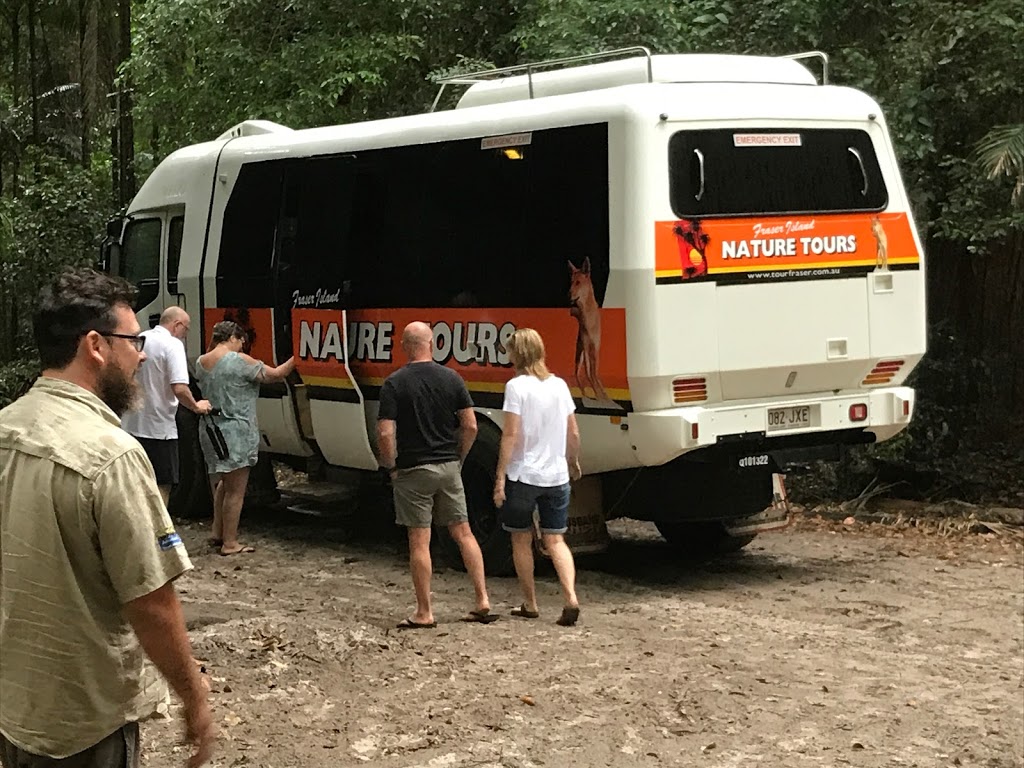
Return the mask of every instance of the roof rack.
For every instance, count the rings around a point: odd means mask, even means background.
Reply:
[[[593,62],[605,59],[633,56],[646,58],[648,82],[653,82],[652,54],[648,48],[641,46],[635,46],[603,52],[559,58],[538,62],[484,70],[445,77],[435,78],[435,82],[441,86],[429,111],[434,112],[447,85],[471,85],[506,76],[526,74],[530,99],[534,98],[533,75],[535,71],[560,66],[567,66]]]
[[[822,67],[822,85],[828,85],[828,78],[829,58],[827,54],[821,51],[815,50],[782,56],[785,58],[800,61],[808,59],[820,59]]]

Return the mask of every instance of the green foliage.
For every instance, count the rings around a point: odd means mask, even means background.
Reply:
[[[436,90],[426,77],[430,71],[455,64],[463,56],[496,60],[505,46],[501,38],[515,17],[515,3],[443,2],[439,0],[396,0],[392,2],[338,3],[333,0],[182,0],[141,5],[137,11],[133,58],[128,71],[136,87],[137,116],[159,126],[161,144],[172,147],[212,139],[236,122],[257,117],[293,127],[309,127],[397,115],[427,109]]]
[[[1006,175],[1014,183],[1011,201],[1024,203],[1024,123],[1012,125],[998,126],[990,130],[976,146],[977,160],[985,170],[990,181]]]
[[[22,359],[0,365],[0,408],[5,407],[26,392],[39,375],[39,364],[37,360],[31,359]]]
[[[728,0],[675,0],[668,2],[650,2],[646,0],[539,0],[530,4],[513,36],[520,46],[524,60],[544,59],[596,52],[642,44],[657,52],[699,52],[717,49],[727,42],[733,4]]]
[[[880,457],[932,464],[937,460],[955,455],[965,443],[969,444],[990,427],[988,423],[991,415],[985,404],[994,401],[996,389],[995,375],[989,362],[978,356],[971,343],[946,322],[938,322],[931,327],[929,335],[929,353],[913,372],[908,382],[918,393],[914,416],[909,427],[894,440],[882,444],[871,450]]]
[[[42,284],[67,264],[86,264],[95,262],[98,251],[97,235],[106,212],[101,191],[103,182],[96,175],[40,149],[29,147],[23,158],[20,196],[0,198],[0,317],[3,333],[0,337],[0,362],[6,362],[30,349],[30,320],[32,303]]]

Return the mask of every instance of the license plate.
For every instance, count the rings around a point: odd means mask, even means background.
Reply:
[[[786,430],[807,427],[811,427],[811,405],[768,409],[767,414],[767,431]]]
[[[737,461],[737,466],[742,469],[748,468],[752,468],[769,466],[770,462],[770,458],[769,454],[758,454],[756,455],[752,455],[740,457]]]

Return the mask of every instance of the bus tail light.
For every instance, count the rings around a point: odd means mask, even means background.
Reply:
[[[672,383],[673,393],[673,402],[676,404],[683,404],[703,401],[707,399],[707,387],[705,377],[688,377],[674,379]]]
[[[854,404],[849,406],[849,420],[852,422],[860,422],[867,419],[868,411],[867,405],[863,403]]]
[[[861,385],[870,386],[889,383],[895,376],[904,364],[904,360],[880,361],[863,380]]]

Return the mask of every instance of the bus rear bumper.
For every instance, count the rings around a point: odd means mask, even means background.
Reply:
[[[835,442],[838,433],[857,437],[846,442],[879,442],[895,436],[909,424],[914,411],[915,391],[907,387],[890,387],[837,395],[828,393],[747,403],[727,403],[704,406],[690,406],[630,414],[628,421],[630,434],[638,462],[644,466],[660,466],[679,456],[702,448],[731,443],[755,443],[768,450],[789,445],[823,445]]]

